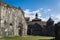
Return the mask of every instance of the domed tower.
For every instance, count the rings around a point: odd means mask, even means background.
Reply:
[[[54,21],[50,18],[52,17],[50,17],[47,22],[48,27],[49,25],[53,25],[54,23]]]
[[[38,18],[38,13],[36,13],[35,16],[35,18],[31,20],[34,21],[40,21],[42,20]]]
[[[36,12],[35,18],[38,19],[38,14]]]

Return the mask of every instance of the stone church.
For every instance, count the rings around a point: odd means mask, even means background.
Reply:
[[[29,17],[26,17],[25,19],[28,27],[27,28],[27,34],[30,35],[40,36],[38,35],[43,36],[52,36],[57,38],[55,39],[57,40],[57,39],[60,40],[60,22],[59,22],[55,24],[54,25],[54,20],[50,17],[46,22],[41,20],[42,19],[38,18],[38,13],[36,13],[34,20],[33,18],[31,22]]]
[[[24,13],[21,8],[17,8],[8,4],[4,3],[5,2],[0,1],[0,36],[7,36],[12,35],[10,36],[21,35],[27,35],[27,25],[25,20]]]
[[[25,18],[28,26],[27,29],[27,34],[30,35],[34,35],[47,36],[55,36],[55,32],[53,31],[55,31],[54,26],[54,22],[50,17],[47,22],[43,21],[42,20],[38,18],[38,14],[36,13],[34,20],[33,18],[32,21],[31,20],[30,22],[28,17],[26,18]]]

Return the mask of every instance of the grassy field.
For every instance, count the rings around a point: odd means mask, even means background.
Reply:
[[[49,37],[43,36],[13,36],[15,37],[11,36],[7,36],[9,37],[4,37],[0,38],[0,40],[49,40],[53,39],[53,37]]]

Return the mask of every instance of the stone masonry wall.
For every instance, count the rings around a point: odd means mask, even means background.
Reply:
[[[0,2],[0,36],[8,36],[8,35],[19,35],[19,29],[21,29],[22,32],[21,32],[22,34],[21,35],[26,35],[27,34],[27,26],[21,9],[19,9],[9,5],[2,2]],[[21,23],[23,26],[20,25],[19,23]],[[21,26],[21,27],[18,27],[18,26]],[[22,27],[22,29],[21,28]]]

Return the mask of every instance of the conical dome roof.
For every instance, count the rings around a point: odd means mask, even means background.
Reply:
[[[31,21],[40,21],[42,20],[38,18],[38,13],[36,13],[35,18]]]
[[[52,22],[54,22],[51,17],[47,20],[49,21]]]
[[[50,18],[52,17],[50,17],[47,22],[48,27],[49,25],[53,25],[54,23],[54,21]]]

